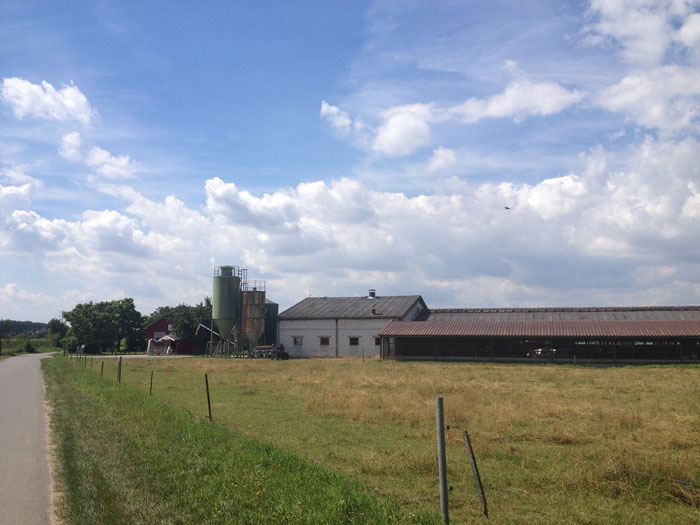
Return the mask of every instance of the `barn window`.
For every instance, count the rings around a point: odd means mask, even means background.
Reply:
[[[320,337],[320,345],[323,346],[328,346],[329,344],[329,337]]]
[[[294,336],[293,339],[293,345],[296,346],[302,346],[303,344],[303,336]]]
[[[352,346],[358,346],[359,344],[359,337],[349,337],[349,345]]]
[[[375,345],[377,346],[381,345],[381,338],[379,337],[375,337]]]

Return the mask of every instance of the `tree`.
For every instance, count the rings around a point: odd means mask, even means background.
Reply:
[[[117,321],[117,348],[118,350],[122,339],[126,339],[126,345],[127,351],[133,351],[138,349],[145,344],[145,332],[142,327],[143,317],[135,308],[133,298],[126,298],[118,301],[113,301],[113,307],[116,313]]]
[[[78,304],[70,311],[66,311],[62,312],[62,316],[70,325],[70,336],[75,339],[76,345],[85,344],[88,349],[94,351],[99,350],[96,339],[96,323],[95,316],[96,312],[95,305],[91,302]]]
[[[75,340],[79,344],[85,344],[89,351],[119,351],[122,339],[126,339],[128,348],[136,349],[144,343],[142,327],[142,316],[135,308],[132,297],[120,300],[99,302],[95,304],[91,302],[76,305],[72,311],[62,313],[63,317],[70,323],[71,327],[67,334],[71,339],[71,343]]]
[[[2,353],[2,339],[7,337],[9,335],[12,323],[12,321],[8,319],[4,320],[0,320],[0,356]]]
[[[200,323],[208,327],[212,312],[212,305],[210,297],[206,297],[203,301],[194,306],[180,305],[174,309],[169,314],[169,318],[173,326],[173,330],[178,337],[184,339],[196,339],[205,344],[209,339],[209,333],[205,331],[201,331],[197,334],[197,329]]]
[[[150,315],[143,317],[143,321],[142,325],[144,328],[148,326],[162,317],[168,314],[174,308],[170,306],[160,306],[155,309]]]
[[[56,347],[60,347],[65,336],[68,331],[69,327],[65,322],[60,319],[56,318],[52,318],[48,324],[48,338],[53,342]]]

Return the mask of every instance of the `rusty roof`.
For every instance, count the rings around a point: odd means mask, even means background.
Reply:
[[[386,336],[451,336],[455,337],[478,336],[525,337],[690,337],[700,337],[700,320],[644,321],[500,321],[442,321],[428,320],[426,321],[393,321],[387,324],[379,335]]]
[[[700,306],[649,306],[645,307],[552,307],[530,308],[467,308],[431,309],[429,319],[433,321],[643,321],[700,320]]]
[[[399,319],[408,313],[411,308],[418,302],[427,309],[420,294],[411,296],[377,296],[372,298],[368,297],[308,297],[278,315],[279,319],[364,319],[370,318],[379,319]],[[375,308],[375,314],[371,313],[371,308]]]

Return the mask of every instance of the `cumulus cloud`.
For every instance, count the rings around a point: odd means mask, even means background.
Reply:
[[[137,165],[128,155],[118,156],[114,156],[108,151],[98,147],[92,147],[86,156],[84,161],[86,165],[94,168],[103,176],[109,179],[127,179],[135,177],[135,172],[137,169]]]
[[[591,0],[590,13],[596,17],[596,22],[588,28],[593,42],[615,42],[621,45],[623,55],[628,62],[636,66],[650,67],[662,64],[673,41],[678,40],[684,43],[694,41],[696,28],[693,13],[695,9],[691,2],[668,0]],[[677,21],[687,19],[691,18],[680,29],[676,29]]]
[[[59,91],[51,84],[45,81],[38,85],[17,77],[4,78],[0,92],[3,101],[9,105],[18,119],[22,119],[26,116],[59,121],[68,121],[75,120],[88,126],[93,116],[93,112],[84,94],[74,85],[64,85]]]
[[[517,80],[507,86],[503,92],[485,99],[470,98],[461,105],[450,108],[449,113],[465,123],[473,123],[484,118],[512,118],[518,121],[530,116],[545,116],[559,113],[568,107],[582,100],[584,94],[577,90],[568,90],[556,83],[550,82],[533,82],[526,80]]]
[[[678,131],[697,130],[698,120],[700,113],[700,69],[678,66],[665,66],[653,70],[631,74],[625,77],[618,83],[602,90],[598,98],[598,103],[607,110],[622,113],[639,124],[649,128],[654,128],[669,133]]]
[[[258,195],[216,177],[205,182],[206,206],[190,206],[172,196],[153,202],[129,187],[104,184],[100,189],[128,202],[125,211],[88,211],[72,222],[45,218],[25,208],[0,218],[0,252],[7,257],[31,258],[60,275],[81,279],[104,297],[127,289],[146,310],[161,304],[199,300],[210,291],[210,270],[214,264],[230,263],[249,268],[251,276],[268,279],[270,297],[288,306],[309,294],[355,295],[373,284],[386,293],[422,293],[433,306],[573,304],[623,304],[665,301],[695,303],[700,297],[692,286],[698,270],[697,232],[700,227],[700,144],[691,138],[678,142],[648,138],[639,147],[631,147],[622,161],[600,149],[590,154],[581,170],[528,184],[513,182],[471,184],[457,180],[441,193],[410,195],[375,190],[355,180],[314,181]]]
[[[371,148],[376,152],[391,156],[401,156],[410,154],[430,141],[431,133],[429,123],[433,118],[431,104],[413,104],[393,107],[383,112],[382,116],[384,120],[383,124],[378,128]]]
[[[82,159],[82,155],[80,149],[82,142],[81,134],[75,131],[63,135],[59,149],[59,154],[63,157],[73,162],[77,162]]]
[[[435,149],[427,164],[426,168],[428,172],[433,172],[450,168],[456,164],[456,155],[454,151],[450,149],[442,147]]]
[[[700,13],[694,13],[687,18],[682,26],[678,31],[677,36],[677,40],[681,42],[682,44],[696,53],[700,52]]]
[[[0,217],[8,214],[17,209],[24,209],[28,207],[30,203],[31,188],[31,184],[27,183],[20,186],[11,185],[9,186],[0,185]]]

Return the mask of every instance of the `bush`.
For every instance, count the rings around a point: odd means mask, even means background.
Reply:
[[[24,352],[29,353],[36,353],[36,349],[32,344],[31,342],[27,341],[24,347]]]

